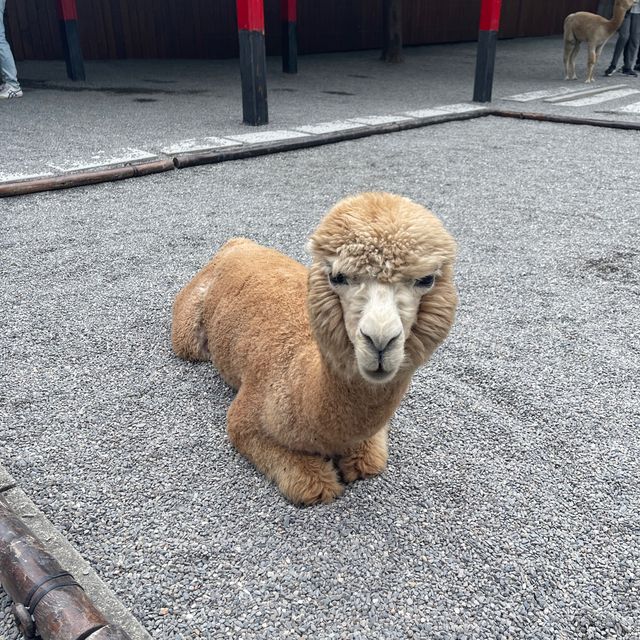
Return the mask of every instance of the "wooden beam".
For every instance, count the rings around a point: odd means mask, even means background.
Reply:
[[[268,124],[268,118],[266,72],[266,61],[263,0],[236,0],[240,56],[240,63],[242,90],[243,120],[246,124],[255,125]]]
[[[493,79],[497,39],[500,22],[501,0],[482,0],[480,16],[479,32],[473,100],[477,102],[490,102],[492,95]]]
[[[79,38],[76,0],[57,0],[60,29],[68,77],[72,80],[77,81],[83,81],[86,79],[82,52]]]
[[[9,506],[4,498],[0,495],[0,582],[13,601],[13,613],[19,629],[28,639],[36,635],[44,640],[67,640],[73,638],[84,638],[88,640],[130,640],[130,636],[121,628],[109,622],[86,595],[80,584],[57,561],[46,549],[42,543]]]

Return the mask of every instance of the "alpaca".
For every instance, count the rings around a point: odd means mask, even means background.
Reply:
[[[242,238],[230,239],[178,294],[173,307],[172,342],[175,353],[186,360],[211,360],[225,381],[238,392],[227,413],[227,433],[232,444],[272,481],[291,502],[298,504],[329,503],[343,492],[343,483],[382,473],[387,463],[387,424],[409,386],[414,370],[425,362],[448,334],[454,319],[457,297],[453,281],[455,242],[434,214],[407,198],[387,193],[366,193],[340,200],[322,220],[308,242],[313,261],[309,269],[278,252]]]
[[[626,13],[633,6],[634,0],[616,0],[613,11],[613,17],[609,20],[596,14],[582,11],[568,15],[564,23],[564,63],[567,80],[577,79],[575,71],[575,61],[581,42],[588,42],[588,59],[586,84],[594,81],[593,77],[594,69],[604,45],[615,32],[620,28]]]

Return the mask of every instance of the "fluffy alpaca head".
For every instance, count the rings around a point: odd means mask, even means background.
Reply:
[[[310,321],[321,350],[331,365],[349,377],[359,376],[369,383],[388,383],[403,372],[410,373],[427,359],[448,333],[454,318],[457,297],[453,283],[453,264],[455,256],[455,242],[435,216],[423,207],[406,198],[387,193],[366,193],[341,200],[324,218],[310,239],[309,246],[313,259],[309,279],[309,303]]]

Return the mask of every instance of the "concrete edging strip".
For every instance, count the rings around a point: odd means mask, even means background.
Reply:
[[[16,483],[12,476],[0,465],[0,493],[4,492],[15,487]]]
[[[264,140],[239,145],[239,136],[230,136],[221,139],[236,142],[209,149],[197,150],[160,156],[149,162],[144,161],[99,167],[94,170],[77,172],[68,172],[61,175],[0,183],[0,198],[115,181],[199,165],[212,164],[313,147],[451,122],[493,116],[567,124],[573,124],[630,130],[640,130],[640,123],[585,118],[491,108],[482,106],[458,104],[411,112],[393,117],[383,117],[381,122],[372,117],[370,125],[353,118],[354,126],[312,135],[301,131],[301,127],[292,127],[290,136],[281,136],[273,140],[266,136]]]
[[[1,465],[0,467],[0,493],[8,505],[24,522],[45,547],[48,552],[68,571],[73,574],[74,578],[84,589],[87,595],[106,618],[126,631],[133,640],[150,640],[150,635],[71,544],[53,525],[21,489],[17,487],[15,481]]]
[[[294,137],[281,138],[275,141],[259,142],[234,146],[225,146],[210,150],[182,153],[149,162],[138,162],[115,167],[111,166],[83,172],[71,172],[56,176],[31,180],[12,181],[0,184],[0,197],[10,197],[45,191],[63,189],[119,180],[193,166],[223,162],[300,149],[400,131],[453,121],[470,119],[488,115],[489,111],[486,107],[476,107],[470,106],[468,111],[445,112],[445,107],[440,108],[437,115],[423,118],[406,118],[402,116],[390,123],[357,126],[353,128],[314,135],[293,131]]]

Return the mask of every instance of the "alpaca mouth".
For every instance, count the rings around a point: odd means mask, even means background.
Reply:
[[[380,363],[378,368],[374,370],[368,369],[362,372],[365,378],[375,382],[385,382],[391,379],[395,375],[395,371],[390,371],[386,369]]]

